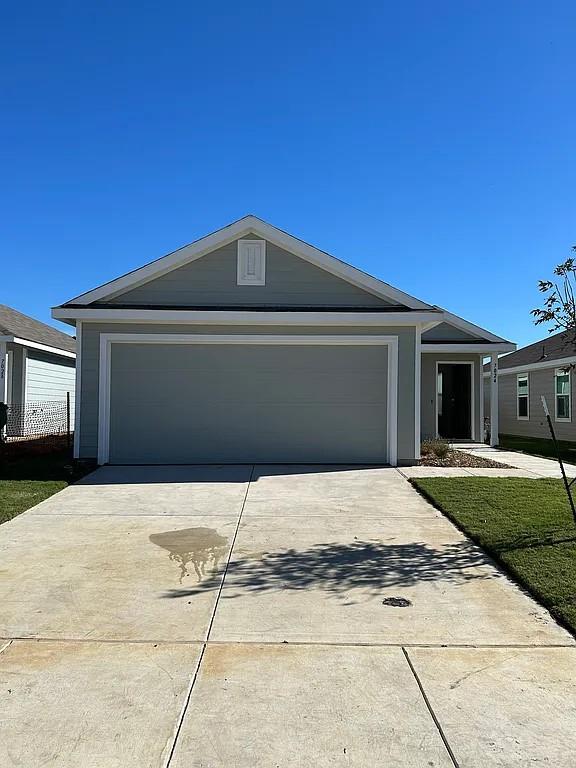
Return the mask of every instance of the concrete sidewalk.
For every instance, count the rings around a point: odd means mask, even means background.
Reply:
[[[484,467],[480,468],[460,467],[435,467],[417,466],[400,468],[401,473],[407,478],[430,477],[464,477],[468,476],[489,477],[561,478],[561,472],[557,461],[518,452],[498,449],[479,443],[455,443],[451,447],[464,453],[502,463],[502,468]],[[576,465],[564,464],[567,477],[576,477]]]
[[[482,768],[536,765],[572,766],[576,747],[576,642],[539,606],[501,574],[491,561],[391,468],[246,466],[228,467],[106,467],[0,527],[0,717],[0,766],[71,768],[314,768],[394,766],[401,768]]]

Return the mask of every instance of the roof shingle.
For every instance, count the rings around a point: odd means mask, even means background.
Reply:
[[[76,353],[76,343],[73,337],[5,305],[0,305],[0,335],[6,335],[18,337],[27,340],[70,352]]]
[[[576,355],[576,331],[564,331],[545,338],[502,357],[498,361],[499,370],[520,366],[527,366],[548,361],[558,360]]]

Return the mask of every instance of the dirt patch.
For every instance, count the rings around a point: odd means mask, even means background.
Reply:
[[[423,453],[422,457],[418,463],[419,466],[444,467],[495,468],[509,468],[509,465],[498,462],[482,457],[473,455],[456,450],[450,449],[445,456],[440,457],[431,452],[429,453]]]

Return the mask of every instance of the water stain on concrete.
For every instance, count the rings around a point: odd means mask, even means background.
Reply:
[[[203,659],[201,673],[203,677],[214,677],[226,679],[230,675],[237,673],[247,665],[251,669],[255,663],[262,665],[273,665],[276,670],[280,669],[280,665],[295,663],[302,654],[302,647],[285,644],[250,644],[224,643],[211,645]],[[308,645],[304,653],[315,653]]]
[[[226,554],[228,550],[228,538],[220,535],[215,529],[204,527],[188,528],[149,535],[150,542],[168,551],[169,559],[179,564],[180,570],[179,582],[182,583],[184,577],[190,575],[187,567],[191,564],[199,581],[217,569],[220,561]]]

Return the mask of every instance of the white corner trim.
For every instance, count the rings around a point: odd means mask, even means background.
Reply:
[[[415,409],[414,421],[415,439],[414,455],[416,459],[420,459],[421,455],[421,363],[422,359],[421,352],[421,344],[422,326],[417,326],[415,336],[415,389],[414,393]]]
[[[387,382],[387,429],[388,463],[393,466],[397,465],[397,455],[398,431],[397,422],[398,400],[398,336],[340,336],[263,335],[162,334],[117,333],[101,333],[99,349],[98,440],[98,464],[105,464],[109,461],[110,443],[111,344],[133,343],[137,344],[228,344],[292,345],[382,345],[388,348]],[[81,399],[76,395],[76,403]]]
[[[78,459],[80,455],[80,440],[81,420],[82,382],[82,321],[76,322],[76,339],[77,351],[75,373],[75,391],[74,406],[75,410],[74,423],[73,448],[73,458]]]
[[[261,239],[239,239],[237,246],[237,286],[264,286],[266,282],[265,278],[266,272],[266,241]],[[252,272],[250,266],[250,259],[252,256],[254,263]],[[255,250],[251,255],[250,251],[252,248]]]
[[[0,337],[0,402],[7,403],[8,389],[8,365],[7,342]]]
[[[22,349],[21,364],[21,384],[20,401],[22,404],[26,404],[26,390],[27,392],[26,383],[28,367],[27,361],[28,355],[28,351],[25,347]]]
[[[491,375],[490,382],[490,446],[493,447],[497,446],[499,441],[499,388],[498,365],[498,355],[494,352],[490,358]]]
[[[247,216],[221,229],[144,266],[72,299],[73,303],[86,304],[106,298],[116,296],[170,271],[202,257],[212,251],[246,235],[253,234],[261,237],[271,243],[377,296],[403,304],[411,308],[429,310],[432,306],[417,299],[306,243],[254,216]]]
[[[477,438],[479,442],[483,442],[485,437],[484,420],[484,391],[483,368],[483,357],[481,354],[478,358],[478,380],[479,402],[479,416],[478,423],[480,432]]]
[[[0,336],[0,341],[13,343],[19,345],[30,348],[69,358],[75,358],[76,354],[69,351],[39,343],[18,337],[9,335]]]
[[[516,345],[508,342],[488,342],[484,343],[453,343],[449,344],[437,343],[422,343],[422,353],[440,353],[444,352],[451,353],[467,353],[488,354],[512,351],[515,350]]]
[[[64,320],[72,319],[96,322],[138,322],[162,324],[241,325],[263,325],[354,326],[414,326],[432,317],[438,317],[436,312],[345,312],[293,311],[285,312],[275,311],[225,310],[219,311],[201,310],[111,309],[55,308],[51,312],[54,318]]]

